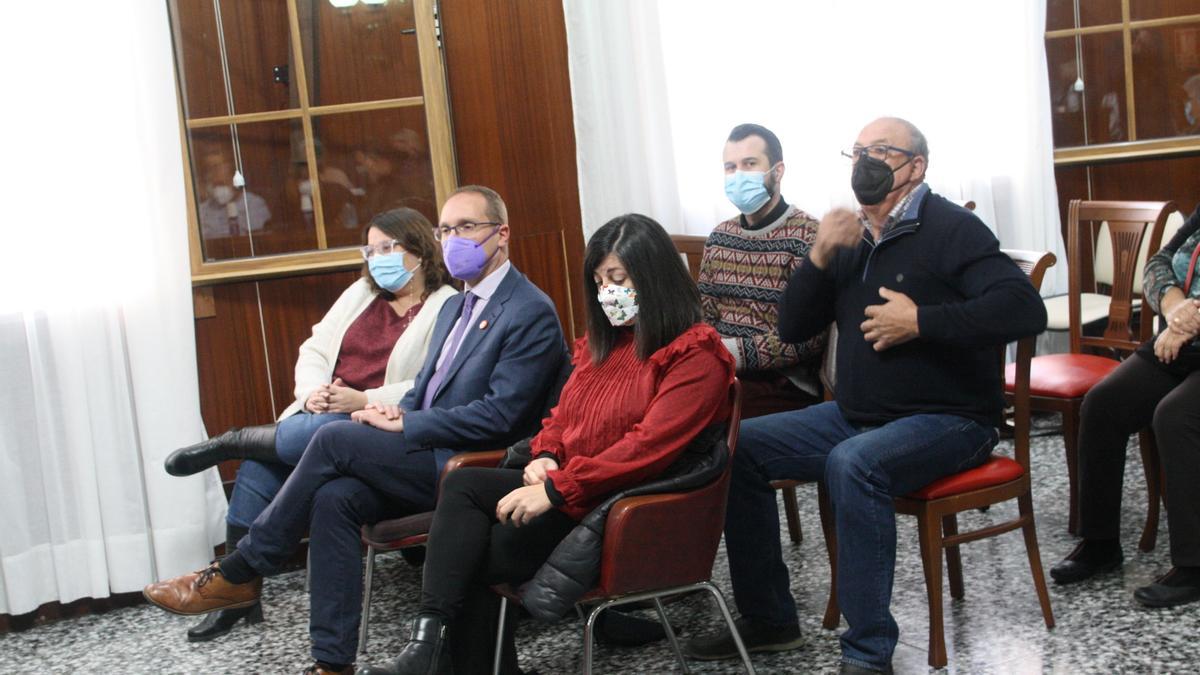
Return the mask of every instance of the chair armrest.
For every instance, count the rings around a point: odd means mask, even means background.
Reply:
[[[473,467],[496,468],[505,457],[506,449],[484,451],[466,452],[458,453],[450,457],[443,468],[441,476],[443,480],[448,472],[462,467]]]

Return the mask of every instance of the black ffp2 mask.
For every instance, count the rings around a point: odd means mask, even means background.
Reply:
[[[911,158],[895,169],[891,168],[886,162],[863,153],[854,166],[851,179],[852,189],[859,203],[865,206],[870,206],[880,203],[893,191],[898,188],[894,187],[894,172],[911,162]]]

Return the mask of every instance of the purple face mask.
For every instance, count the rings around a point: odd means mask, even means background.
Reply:
[[[500,230],[497,226],[492,233],[481,242],[476,242],[468,238],[457,236],[447,239],[442,245],[444,261],[450,273],[454,278],[465,281],[475,280],[480,275],[492,256],[488,256],[482,244],[490,239]]]

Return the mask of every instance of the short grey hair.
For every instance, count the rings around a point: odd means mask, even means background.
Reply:
[[[923,156],[928,164],[929,154],[929,149],[927,140],[924,134],[912,123],[902,118],[894,117],[889,118],[890,119],[904,126],[910,134],[912,148],[908,148],[916,155]]]
[[[463,193],[472,193],[483,197],[486,203],[486,214],[490,221],[508,224],[507,208],[503,200],[495,190],[481,185],[464,185],[451,192],[450,197]]]

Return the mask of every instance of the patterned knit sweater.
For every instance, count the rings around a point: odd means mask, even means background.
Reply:
[[[743,229],[740,216],[723,222],[712,231],[706,242],[698,278],[705,321],[716,328],[724,338],[736,338],[738,371],[781,370],[802,388],[809,389],[796,380],[813,381],[812,375],[819,363],[825,342],[824,333],[800,344],[783,343],[778,334],[778,302],[792,273],[807,255],[816,235],[818,221],[792,204],[779,218],[759,229]]]
[[[706,324],[696,324],[643,361],[637,358],[633,329],[624,330],[609,354],[600,364],[592,363],[586,337],[577,340],[573,358],[574,369],[541,432],[531,442],[533,457],[552,455],[561,468],[548,472],[548,492],[554,504],[572,518],[581,519],[614,492],[645,483],[657,477],[681,454],[691,440],[708,425],[728,418],[728,390],[734,376],[733,360],[714,330]]]

